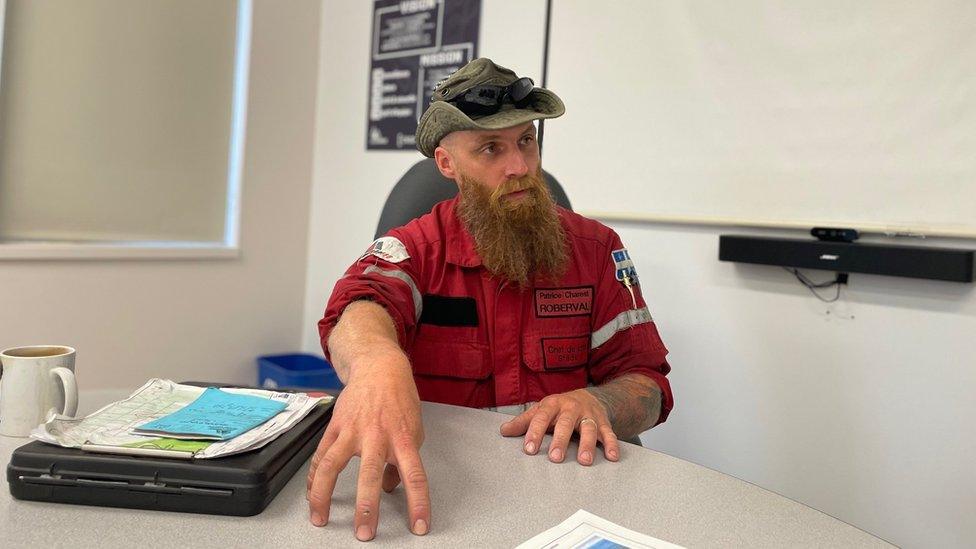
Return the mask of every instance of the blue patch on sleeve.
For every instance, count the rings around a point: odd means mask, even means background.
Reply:
[[[616,279],[622,283],[625,279],[629,279],[631,285],[638,285],[638,276],[633,263],[626,248],[611,251],[611,257],[614,262],[616,271]]]

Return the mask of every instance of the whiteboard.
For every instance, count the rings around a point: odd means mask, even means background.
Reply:
[[[561,0],[553,4],[548,86],[563,98],[568,113],[546,124],[543,164],[562,181],[576,209],[601,218],[782,227],[843,226],[874,232],[976,237],[976,1],[821,1],[783,2],[744,0],[733,2],[620,0],[612,2]]]

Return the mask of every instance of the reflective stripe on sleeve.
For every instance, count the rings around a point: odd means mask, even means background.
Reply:
[[[619,314],[613,319],[591,334],[591,349],[595,349],[608,341],[618,332],[640,324],[653,322],[652,316],[646,306],[639,309],[630,309]]]
[[[367,274],[375,273],[384,276],[398,279],[407,284],[411,292],[415,310],[415,320],[419,320],[422,311],[423,303],[422,297],[416,284],[410,275],[400,270],[390,269],[382,269],[370,264],[362,273]]]

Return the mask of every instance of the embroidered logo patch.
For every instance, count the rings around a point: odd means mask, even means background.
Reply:
[[[587,363],[590,346],[590,335],[572,337],[553,337],[541,339],[544,366],[546,370],[568,369],[582,366]]]
[[[612,251],[611,255],[615,265],[616,271],[616,280],[626,283],[626,279],[629,279],[630,285],[638,285],[638,276],[633,263],[626,248]]]
[[[405,247],[401,241],[394,237],[390,236],[385,236],[374,241],[360,259],[362,259],[370,255],[375,256],[387,262],[396,263],[402,262],[410,257]]]
[[[584,287],[535,289],[535,305],[537,317],[556,317],[579,316],[589,316],[592,310],[593,294],[593,286]]]

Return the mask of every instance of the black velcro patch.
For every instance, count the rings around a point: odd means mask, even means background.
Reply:
[[[423,296],[423,308],[420,319],[420,323],[452,327],[473,327],[478,326],[478,313],[475,299],[470,297],[452,297],[427,294]]]

